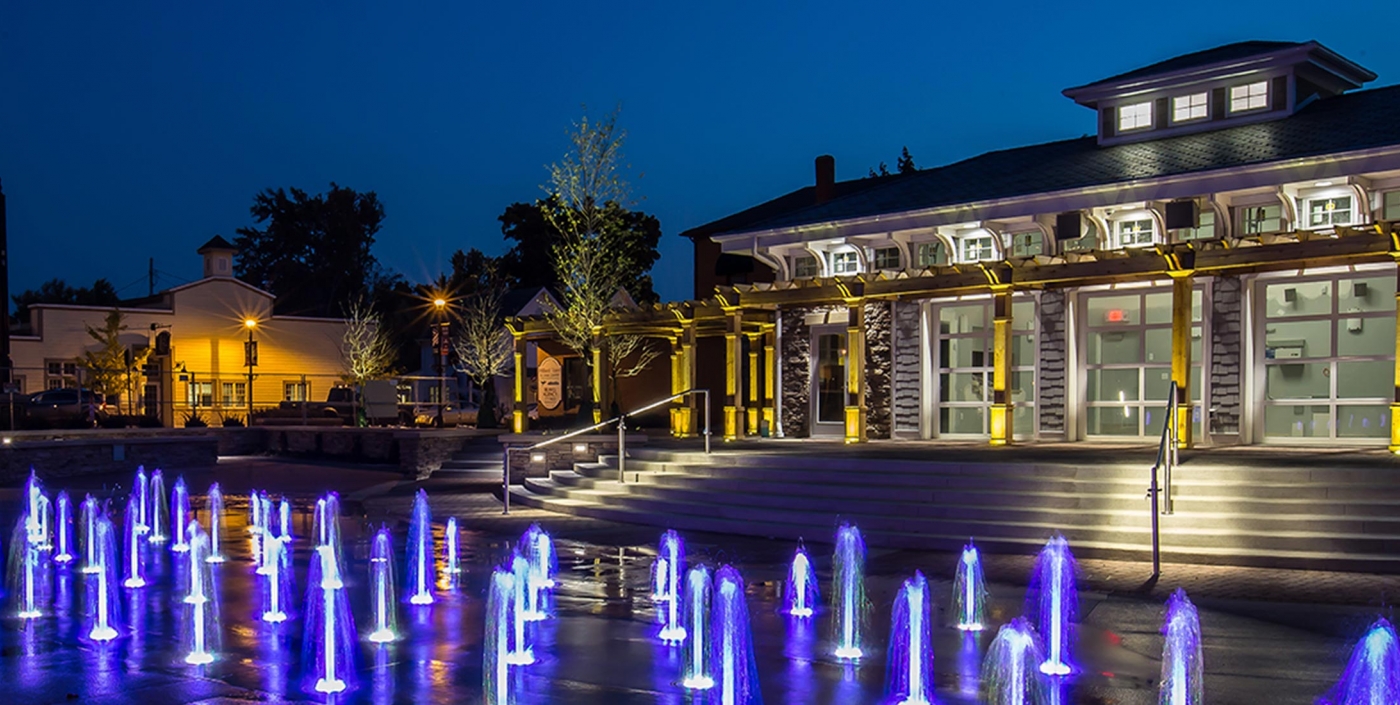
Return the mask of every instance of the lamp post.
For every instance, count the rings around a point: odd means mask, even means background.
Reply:
[[[253,390],[254,368],[257,364],[257,343],[253,336],[258,324],[254,318],[249,318],[244,321],[248,335],[248,339],[245,345],[245,364],[247,368],[247,385],[246,396],[248,416],[246,420],[247,425],[251,427],[253,422],[252,416],[253,412]]]
[[[435,312],[435,334],[432,339],[435,345],[434,356],[435,371],[438,378],[438,397],[436,426],[441,429],[444,425],[443,412],[444,408],[446,389],[444,373],[446,364],[447,346],[445,317],[447,301],[443,296],[437,296],[433,301]]]

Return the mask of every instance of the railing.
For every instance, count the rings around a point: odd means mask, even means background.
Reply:
[[[1151,501],[1153,578],[1160,576],[1160,547],[1159,514],[1172,515],[1172,471],[1178,463],[1178,386],[1174,380],[1170,386],[1166,417],[1155,463],[1152,468],[1148,496]],[[1159,487],[1158,480],[1158,470],[1162,471],[1164,483]]]
[[[703,394],[704,422],[703,432],[705,453],[711,453],[709,417],[710,413],[710,397],[708,389],[694,389],[681,392],[613,418],[556,437],[550,438],[520,450],[524,452],[531,452],[554,444],[616,423],[618,427],[619,482],[626,482],[624,477],[626,452],[625,445],[625,419],[629,416],[636,416],[691,394]],[[510,503],[511,447],[507,444],[504,450],[503,475],[503,514],[510,514]]]

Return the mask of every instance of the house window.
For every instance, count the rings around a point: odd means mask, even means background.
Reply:
[[[1329,198],[1315,198],[1307,201],[1308,227],[1324,227],[1338,225],[1350,225],[1353,221],[1352,196],[1342,196]]]
[[[221,386],[222,393],[221,398],[223,406],[242,406],[246,404],[246,382],[224,382]]]
[[[1154,231],[1154,221],[1150,218],[1137,219],[1117,221],[1117,236],[1119,248],[1129,248],[1149,246],[1155,242]]]
[[[1268,82],[1263,81],[1231,87],[1230,92],[1230,113],[1243,112],[1265,108],[1268,104]]]
[[[857,253],[853,251],[834,252],[831,256],[831,260],[832,270],[835,275],[843,275],[856,274],[860,272],[860,267]]]
[[[1282,218],[1282,206],[1277,204],[1240,208],[1240,232],[1245,235],[1255,235],[1282,231],[1284,227],[1284,222]]]
[[[209,407],[213,406],[214,400],[214,384],[211,382],[191,382],[187,384],[187,403],[192,407]]]
[[[1009,233],[1005,236],[1004,244],[1011,257],[1031,257],[1044,254],[1044,239],[1042,233],[1037,230],[1023,232]]]
[[[819,276],[819,271],[817,259],[813,256],[809,255],[804,255],[794,258],[793,265],[794,278],[809,278]]]
[[[993,235],[985,230],[978,230],[977,234],[965,236],[959,239],[962,262],[976,262],[987,261],[996,259],[996,253],[994,248]]]
[[[1400,191],[1393,191],[1384,194],[1382,198],[1382,217],[1386,220],[1400,220]]]
[[[1199,214],[1199,225],[1195,228],[1181,228],[1173,231],[1177,240],[1182,241],[1208,239],[1215,237],[1215,214],[1212,210],[1206,209]]]
[[[77,387],[77,366],[76,362],[57,360],[45,360],[45,378],[44,389],[73,388]]]
[[[1123,132],[1152,127],[1153,111],[1153,104],[1151,101],[1122,106],[1118,107],[1118,119],[1119,131]]]
[[[284,401],[293,402],[302,402],[309,401],[309,382],[287,381],[284,384]]]
[[[1173,122],[1180,123],[1202,119],[1208,117],[1208,93],[1203,92],[1184,96],[1173,97]]]
[[[875,249],[873,254],[874,268],[877,270],[896,270],[901,268],[901,264],[900,251],[898,247],[883,247]]]
[[[947,264],[947,254],[946,249],[941,241],[919,243],[917,250],[917,265],[922,268],[939,266],[943,266]]]

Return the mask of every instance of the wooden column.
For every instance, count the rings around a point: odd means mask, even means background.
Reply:
[[[864,304],[862,299],[848,299],[847,355],[846,359],[847,405],[845,409],[845,427],[844,438],[846,443],[864,443],[867,439],[866,424],[867,420],[865,370],[865,361]]]
[[[670,359],[671,363],[671,394],[678,394],[690,388],[687,378],[687,366],[685,358],[688,347],[682,344],[683,336],[676,335],[669,338],[671,349]],[[676,437],[686,437],[693,435],[690,430],[690,408],[687,404],[688,396],[673,401],[670,406],[671,428],[672,435]]]
[[[698,383],[696,354],[697,336],[695,324],[692,319],[683,325],[679,341],[682,353],[682,381],[684,389],[695,389]],[[699,395],[693,394],[683,399],[684,418],[683,428],[687,437],[693,437],[699,434],[702,424],[709,424],[709,419],[700,419],[701,400]]]
[[[992,286],[993,298],[993,339],[992,362],[993,371],[992,392],[992,402],[990,410],[990,444],[994,446],[1010,445],[1014,437],[1014,409],[1011,397],[1011,375],[1013,344],[1013,303],[1012,290],[1010,284],[996,284]]]
[[[1394,393],[1393,400],[1390,406],[1390,436],[1389,449],[1392,453],[1400,454],[1400,334],[1397,334],[1396,341],[1394,373]],[[1397,286],[1396,304],[1397,331],[1400,331],[1400,286]],[[1397,263],[1400,263],[1400,253],[1391,253],[1397,257]],[[1392,248],[1397,247],[1393,243]]]
[[[528,418],[525,387],[526,383],[526,363],[527,341],[522,333],[512,331],[514,347],[514,381],[512,421],[513,432],[517,434],[525,433],[528,428]]]
[[[760,388],[760,367],[759,356],[761,345],[762,333],[750,333],[746,335],[749,344],[748,359],[749,364],[748,387],[748,403],[746,410],[747,434],[751,436],[759,436],[760,409],[761,405],[759,396]]]
[[[763,381],[764,396],[763,400],[762,415],[769,437],[777,437],[776,420],[776,372],[777,366],[776,351],[777,323],[765,327],[763,338],[764,342],[763,351],[764,368]]]
[[[726,307],[725,353],[726,357],[726,382],[723,427],[723,437],[725,441],[736,440],[744,430],[741,424],[743,412],[741,369],[742,311],[736,307]]]
[[[1181,448],[1191,448],[1193,434],[1190,375],[1192,364],[1191,349],[1193,270],[1185,269],[1169,272],[1172,279],[1171,380],[1176,383],[1177,390],[1176,403],[1177,442]]]
[[[604,387],[604,380],[608,379],[604,372],[605,357],[603,347],[605,343],[600,329],[593,330],[591,356],[593,396],[593,422],[598,423],[603,420],[605,411],[604,406],[606,398],[606,391]]]

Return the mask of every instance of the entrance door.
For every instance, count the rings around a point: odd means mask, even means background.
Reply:
[[[846,364],[847,356],[846,335],[843,329],[814,328],[812,333],[813,375],[812,385],[813,393],[812,403],[813,433],[843,433],[845,409],[847,405]]]
[[[989,437],[990,408],[993,400],[993,328],[994,316],[992,300],[985,298],[932,303],[931,316],[936,332],[936,428],[938,437]],[[1011,400],[1014,404],[1013,433],[1016,438],[1034,437],[1036,416],[1034,412],[1036,328],[1035,301],[1029,297],[1017,297],[1013,302],[1012,318]]]
[[[1171,290],[1167,288],[1142,291],[1110,291],[1087,294],[1083,300],[1083,388],[1085,392],[1084,432],[1087,437],[1159,438],[1164,425],[1171,382]],[[1203,359],[1202,289],[1198,288],[1192,294],[1192,315],[1190,391],[1195,438],[1199,437],[1202,429]]]
[[[1389,404],[1394,380],[1396,278],[1391,265],[1389,273],[1348,272],[1323,276],[1291,276],[1286,279],[1260,279],[1256,292],[1262,294],[1256,334],[1256,366],[1264,386],[1263,431],[1265,442],[1296,439],[1388,439],[1390,428]]]

